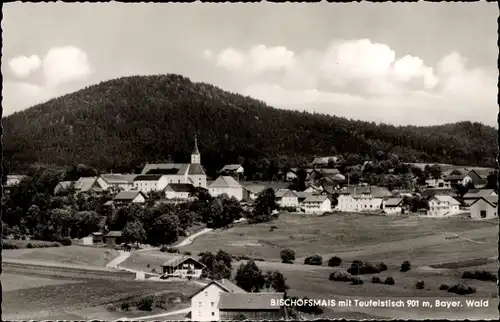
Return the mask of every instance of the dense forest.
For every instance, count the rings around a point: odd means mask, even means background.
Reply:
[[[347,159],[370,160],[380,151],[397,155],[402,162],[436,162],[460,165],[496,167],[497,139],[496,129],[479,123],[463,122],[430,127],[396,126],[351,120],[327,115],[275,109],[258,100],[229,92],[205,83],[194,83],[181,75],[166,75],[125,77],[100,83],[3,118],[4,165],[9,173],[22,172],[35,163],[63,166],[85,164],[102,171],[133,172],[147,162],[160,162],[165,161],[188,162],[193,146],[193,136],[197,134],[204,167],[210,176],[227,163],[242,163],[248,173],[265,172],[276,166],[301,166],[316,156],[340,155]]]

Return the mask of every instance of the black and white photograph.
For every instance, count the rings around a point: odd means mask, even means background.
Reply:
[[[61,2],[34,3],[17,1],[2,4],[2,81],[1,320],[205,321],[408,320],[499,320],[498,295],[499,182],[498,27],[499,8],[497,2],[292,2],[216,3],[193,1],[189,3]]]

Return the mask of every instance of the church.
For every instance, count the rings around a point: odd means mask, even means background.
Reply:
[[[141,175],[138,177],[144,177],[152,175],[160,175],[165,182],[165,186],[171,183],[184,184],[191,184],[196,187],[207,188],[207,177],[201,165],[201,156],[198,147],[196,135],[194,141],[194,147],[191,156],[191,163],[177,163],[155,164],[146,164],[142,171]]]

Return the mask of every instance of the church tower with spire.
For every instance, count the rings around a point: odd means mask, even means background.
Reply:
[[[191,164],[200,164],[201,162],[201,156],[198,147],[197,141],[197,137],[195,134],[194,139],[194,148],[191,155]]]

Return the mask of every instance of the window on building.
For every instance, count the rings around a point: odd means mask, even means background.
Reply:
[[[214,307],[215,303],[213,302],[211,302],[211,306]]]
[[[481,210],[480,213],[481,218],[486,218],[486,211],[485,210]]]
[[[200,308],[201,306],[202,308],[202,302],[198,302]]]
[[[207,291],[204,292],[206,297],[207,295],[208,297],[208,292]]]
[[[212,316],[216,315],[215,314],[215,312],[212,312]]]

